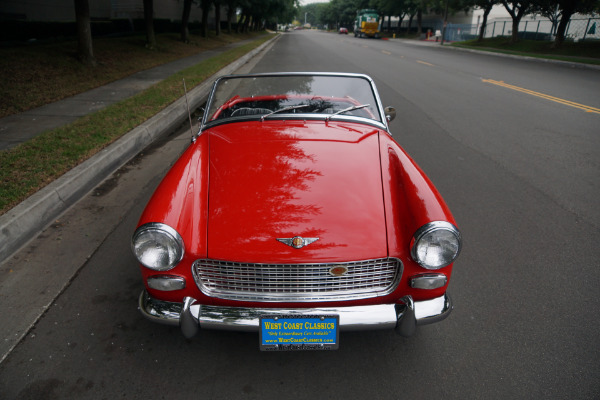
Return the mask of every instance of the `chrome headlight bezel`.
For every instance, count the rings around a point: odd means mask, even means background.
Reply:
[[[451,264],[459,255],[462,245],[462,240],[459,230],[451,223],[444,221],[435,221],[426,224],[417,230],[412,239],[410,249],[412,259],[425,269],[434,270],[443,268]],[[428,248],[434,246],[439,250],[441,248],[441,253],[433,254],[428,258]]]
[[[185,249],[183,240],[177,231],[166,224],[153,222],[145,224],[137,228],[132,237],[131,246],[133,252],[136,258],[141,264],[150,269],[156,271],[166,271],[175,267],[183,258]]]

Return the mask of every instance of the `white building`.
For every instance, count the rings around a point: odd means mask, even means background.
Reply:
[[[588,15],[576,14],[572,16],[566,31],[566,37],[574,40],[589,39],[600,39],[600,18],[596,15]],[[519,23],[519,32],[525,32],[526,38],[531,39],[550,39],[554,34],[556,28],[548,18],[540,15],[529,14],[524,16]],[[492,9],[488,17],[485,37],[504,36],[508,36],[512,34],[512,19],[506,8],[502,5],[496,5]],[[483,15],[484,11],[476,8],[473,12],[473,19],[471,23],[478,28],[483,21]]]
[[[483,21],[484,10],[480,9],[473,9],[466,13],[461,11],[448,14],[448,25],[447,29],[449,36],[446,40],[466,40],[476,38]],[[566,32],[566,37],[574,40],[591,39],[600,39],[600,16],[575,14],[571,19]],[[525,15],[519,23],[519,34],[528,39],[551,40],[556,28],[548,18],[538,15]],[[495,5],[488,16],[485,37],[508,36],[512,35],[512,18],[503,5]],[[425,34],[427,30],[442,31],[444,16],[436,14],[423,15],[422,24]],[[401,23],[401,29],[407,29],[409,21],[407,17]],[[398,24],[398,18],[392,18],[391,28],[395,28]],[[417,28],[416,16],[412,21],[412,29]],[[387,17],[383,23],[384,30],[389,26]]]
[[[9,20],[66,22],[75,21],[74,0],[1,0],[0,5],[0,19]],[[143,0],[89,0],[90,16],[92,20],[127,19],[144,19]],[[155,18],[177,21],[181,20],[183,8],[183,0],[155,0],[153,4]],[[194,2],[191,9],[190,22],[201,21],[202,13],[198,2]],[[211,22],[214,14],[208,17]]]

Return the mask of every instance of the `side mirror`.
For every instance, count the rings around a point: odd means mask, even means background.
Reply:
[[[384,111],[387,121],[390,122],[394,120],[396,116],[396,110],[394,107],[388,106],[389,107],[385,107]]]

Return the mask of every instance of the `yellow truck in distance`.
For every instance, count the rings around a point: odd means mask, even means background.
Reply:
[[[357,16],[354,23],[354,37],[370,37],[379,38],[380,31],[379,28],[379,16],[376,10],[372,9],[362,9],[357,12]]]

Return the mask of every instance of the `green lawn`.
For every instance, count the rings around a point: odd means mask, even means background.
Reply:
[[[0,151],[0,215],[66,172],[90,157],[182,96],[182,79],[185,79],[188,90],[199,84],[225,66],[272,38],[272,35],[260,35],[256,40],[207,60],[183,71],[130,98],[79,119],[72,124],[46,132],[26,142],[8,150]],[[2,79],[8,87],[2,87],[4,97],[8,92],[12,93],[14,105],[2,97],[3,110],[8,114],[69,96],[147,68],[182,57],[204,50],[208,47],[197,44],[186,45],[168,36],[161,36],[159,43],[162,50],[154,52],[145,49],[142,38],[115,39],[114,48],[106,44],[105,52],[99,51],[100,67],[87,69],[78,64],[66,50],[67,44],[44,46],[37,48],[13,49],[12,54],[23,63],[33,62],[32,71],[25,71],[20,74],[16,66],[20,61],[3,59],[0,51],[0,59],[4,65],[11,64],[15,75],[14,84],[5,75]],[[247,39],[248,35],[247,36],[212,39],[209,48],[221,46],[231,41]],[[36,74],[45,76],[29,82]],[[59,81],[45,84],[39,83],[55,79]],[[34,90],[39,94],[23,93]]]
[[[481,42],[475,40],[471,41],[453,43],[453,46],[480,50],[542,58],[584,63],[600,65],[600,41],[590,40],[574,43],[576,42],[567,41],[562,44],[560,48],[554,48],[554,42],[526,40],[521,40],[515,43],[511,43],[509,37],[497,37],[495,38],[486,39]]]

